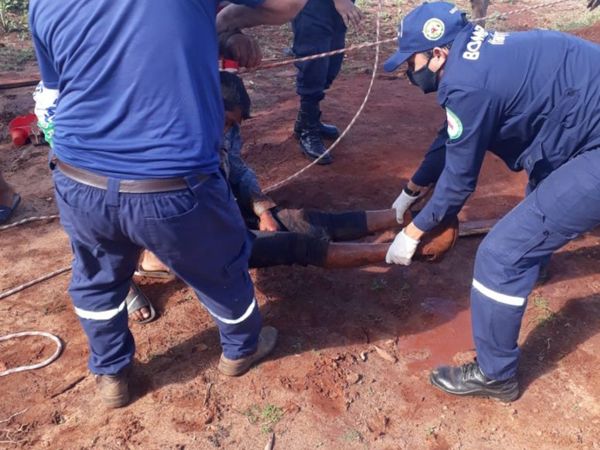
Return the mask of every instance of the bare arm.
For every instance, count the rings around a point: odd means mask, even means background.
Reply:
[[[234,4],[230,4],[218,13],[217,18],[217,31],[220,33],[228,30],[248,28],[260,25],[281,25],[293,19],[304,7],[307,0],[265,0],[261,5],[255,8]]]

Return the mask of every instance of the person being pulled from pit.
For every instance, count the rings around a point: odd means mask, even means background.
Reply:
[[[281,265],[310,265],[329,268],[353,267],[383,262],[390,243],[351,243],[339,241],[355,240],[376,232],[397,227],[396,213],[394,209],[372,211],[353,211],[333,213],[304,209],[285,209],[277,207],[276,203],[261,190],[255,173],[246,165],[241,155],[243,143],[240,132],[241,122],[250,117],[251,101],[241,79],[234,74],[223,71],[220,75],[222,93],[226,116],[223,142],[221,148],[221,167],[229,182],[252,239],[249,263],[249,268],[260,268]],[[439,261],[455,242],[458,232],[458,222],[454,220],[440,226],[419,249],[419,257],[428,261]],[[131,318],[143,324],[151,321],[156,314],[150,301],[133,282],[127,300]],[[152,252],[144,251],[136,275],[159,278],[170,278],[174,275]]]
[[[542,265],[551,254],[576,237],[600,224],[600,78],[600,46],[564,33],[540,30],[510,33],[487,31],[479,25],[468,23],[464,15],[454,4],[434,1],[417,7],[404,18],[399,27],[398,50],[383,66],[390,72],[407,62],[409,79],[426,93],[437,91],[438,102],[447,112],[447,140],[445,144],[445,161],[431,198],[420,212],[396,237],[385,258],[389,263],[409,265],[420,240],[441,221],[458,213],[475,188],[486,150],[490,150],[515,171],[525,170],[529,176],[528,195],[494,227],[480,245],[476,257],[471,293],[472,327],[477,353],[476,360],[458,367],[444,366],[433,370],[429,379],[437,387],[450,394],[487,396],[510,402],[519,396],[517,372],[519,357],[518,336],[525,307]]]

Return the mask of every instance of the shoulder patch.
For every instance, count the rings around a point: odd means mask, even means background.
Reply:
[[[447,130],[450,140],[454,140],[459,139],[463,132],[463,127],[462,123],[457,115],[448,108],[446,108],[447,118]]]

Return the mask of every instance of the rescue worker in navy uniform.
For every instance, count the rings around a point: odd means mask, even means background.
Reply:
[[[517,371],[519,352],[517,341],[527,299],[537,279],[541,264],[555,251],[571,240],[600,224],[600,46],[560,32],[538,30],[512,33],[489,32],[465,20],[464,15],[454,5],[444,2],[422,4],[406,16],[400,26],[398,51],[383,65],[387,71],[393,71],[407,61],[409,79],[426,93],[438,91],[438,103],[447,111],[448,139],[445,146],[445,163],[432,197],[422,211],[396,237],[386,256],[387,263],[409,265],[420,238],[446,216],[457,214],[475,188],[486,150],[493,152],[515,171],[525,170],[529,174],[528,195],[496,225],[480,245],[476,258],[471,293],[472,325],[477,354],[476,361],[457,367],[445,366],[432,371],[430,379],[435,386],[451,394],[495,397],[503,401],[515,400],[519,394]]]
[[[337,127],[321,122],[320,102],[324,99],[326,91],[331,85],[341,70],[344,54],[338,54],[332,56],[295,64],[298,69],[296,83],[297,93],[300,97],[300,106],[294,128],[294,132],[304,154],[313,159],[319,158],[326,150],[322,139],[335,139],[340,136]],[[360,11],[351,0],[308,0],[305,6],[292,22],[294,37],[292,51],[297,58],[344,48],[346,31],[349,25],[358,26],[362,17]],[[329,153],[319,160],[318,164],[330,164],[333,160]]]
[[[247,270],[251,241],[229,187],[219,169],[219,148],[224,120],[217,63],[219,54],[216,24],[217,0],[193,0],[174,2],[141,2],[129,0],[64,1],[30,0],[29,7],[30,28],[43,82],[36,92],[40,124],[53,148],[53,176],[61,221],[69,237],[74,255],[72,278],[69,288],[75,311],[89,340],[89,365],[102,401],[109,407],[121,407],[129,402],[128,375],[135,349],[133,337],[128,328],[125,299],[142,247],[152,250],[184,281],[193,287],[218,326],[223,350],[218,369],[227,376],[241,375],[273,349],[278,331],[263,325]],[[243,13],[246,26],[290,21],[303,5],[303,0],[235,0],[256,9],[250,15],[247,8],[233,5],[224,9],[232,19]],[[252,40],[230,28],[219,44],[248,67],[260,63],[260,53]]]

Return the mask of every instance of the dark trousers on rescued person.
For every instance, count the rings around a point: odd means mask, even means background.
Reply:
[[[76,313],[87,336],[90,350],[89,367],[94,374],[116,374],[131,364],[135,349],[133,337],[129,329],[125,300],[141,249],[146,248],[153,252],[180,278],[195,290],[201,302],[213,317],[218,327],[225,356],[231,359],[239,359],[255,352],[261,327],[261,318],[254,295],[254,288],[247,270],[252,238],[243,221],[228,184],[220,173],[185,178],[188,188],[169,192],[135,194],[120,192],[120,180],[108,178],[108,189],[101,189],[77,182],[55,169],[53,176],[61,222],[70,240],[74,257],[72,276],[69,290]]]

